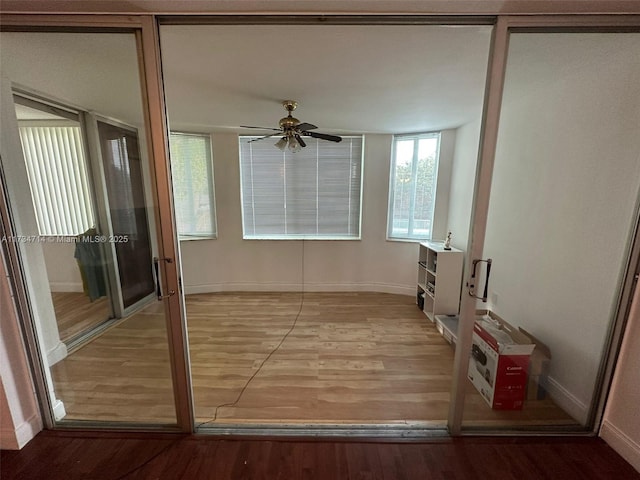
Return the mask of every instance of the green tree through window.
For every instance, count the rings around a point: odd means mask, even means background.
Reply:
[[[439,145],[440,133],[435,133],[395,136],[394,141],[393,156],[391,164],[391,181],[388,226],[388,237],[398,239],[414,239],[418,240],[431,239],[437,179]]]

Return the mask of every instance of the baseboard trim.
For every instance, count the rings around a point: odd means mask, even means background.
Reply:
[[[34,414],[30,418],[25,420],[17,427],[15,429],[7,428],[7,425],[3,424],[0,430],[0,443],[2,449],[11,450],[19,450],[38,434],[43,428],[42,420],[38,414]]]
[[[304,283],[304,290],[307,292],[373,292],[397,294],[415,296],[415,286],[411,286],[379,283],[342,283],[338,284],[320,283]],[[227,283],[211,284],[189,285],[185,285],[185,294],[213,293],[220,292],[238,291],[263,292],[275,291],[280,292],[287,291],[296,292],[301,290],[301,285],[298,283],[293,284],[285,283]]]
[[[63,342],[59,342],[56,346],[47,352],[47,361],[49,366],[52,366],[67,357],[68,353],[67,347]]]
[[[607,420],[604,420],[599,435],[621,456],[639,472],[640,472],[640,444],[637,443],[618,428]]]
[[[589,407],[583,402],[570,392],[552,377],[548,377],[545,385],[547,392],[556,404],[582,425],[586,425],[588,420],[589,412]]]
[[[51,292],[74,292],[83,293],[83,287],[81,283],[63,282],[50,282],[49,284]]]

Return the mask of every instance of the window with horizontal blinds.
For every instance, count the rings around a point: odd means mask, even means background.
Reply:
[[[46,126],[19,126],[20,134],[31,193],[40,236],[77,236],[95,225],[89,177],[84,152],[80,127],[75,125],[61,126]]]
[[[179,236],[184,239],[191,238],[215,238],[217,234],[216,229],[213,170],[210,135],[193,134],[172,132],[170,136],[170,150],[172,179],[177,228]]]
[[[243,239],[360,239],[363,136],[346,137],[339,143],[305,137],[306,147],[295,153],[278,149],[270,139],[250,142],[254,137],[240,136],[240,159],[243,217]]]

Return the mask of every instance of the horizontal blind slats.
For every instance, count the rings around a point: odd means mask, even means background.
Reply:
[[[307,146],[296,153],[278,150],[269,140],[249,142],[253,137],[240,137],[240,157],[243,210],[243,229],[245,238],[273,237],[280,238],[306,236],[316,238],[350,237],[359,238],[362,152],[362,137],[346,137],[340,144],[312,138],[305,139]]]

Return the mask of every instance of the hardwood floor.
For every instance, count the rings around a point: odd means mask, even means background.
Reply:
[[[90,434],[42,432],[21,450],[0,452],[0,476],[3,480],[34,479],[61,480],[209,479],[222,480],[259,479],[354,480],[358,479],[385,480],[467,480],[471,479],[504,480],[574,479],[589,480],[638,480],[640,475],[600,438],[478,437],[439,439],[412,443],[289,439],[285,440],[226,438],[196,436],[139,434]]]
[[[235,406],[226,406],[218,410],[217,423],[234,421],[257,423],[275,421],[289,423],[314,421],[322,423],[390,423],[433,420],[441,424],[446,417],[453,351],[426,322],[425,316],[416,318],[416,308],[410,297],[384,294],[339,294],[307,293],[296,326],[278,350],[263,367]],[[190,296],[187,307],[191,357],[194,368],[194,385],[197,421],[214,419],[216,406],[235,402],[240,388],[291,327],[300,307],[301,295],[297,293],[282,294],[223,294]]]
[[[57,397],[63,401],[67,415],[66,420],[124,421],[150,423],[175,423],[175,415],[169,355],[164,313],[158,312],[156,304],[151,304],[148,308],[120,322],[95,339],[86,344],[52,367],[51,372]]]
[[[102,323],[111,317],[111,310],[107,298],[103,297],[91,302],[87,296],[83,293],[77,292],[51,292],[55,313],[61,341],[66,342],[75,336],[84,331]]]
[[[222,424],[273,423],[367,424],[371,423],[445,426],[447,417],[454,351],[416,306],[412,297],[377,293],[306,293],[301,311],[301,293],[220,293],[187,296],[187,315],[196,417],[198,423]],[[175,423],[164,316],[155,309],[134,315],[53,367],[52,372],[57,393],[64,402],[68,419],[119,420]],[[527,402],[522,412],[498,412],[490,409],[471,385],[468,392],[465,425],[530,425],[549,424],[576,425],[573,420],[549,400]],[[295,326],[274,354],[269,357],[295,322]]]

